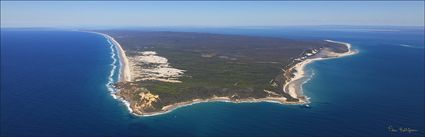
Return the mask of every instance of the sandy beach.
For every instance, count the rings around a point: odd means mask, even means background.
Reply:
[[[119,56],[121,65],[121,69],[120,77],[119,81],[124,82],[128,82],[132,80],[131,72],[130,68],[130,64],[126,55],[125,52],[122,47],[115,39],[108,35],[100,33],[102,35],[109,39],[117,48],[119,52]]]
[[[315,61],[329,59],[343,57],[355,54],[358,52],[354,50],[352,50],[351,44],[347,43],[329,40],[325,40],[325,41],[335,43],[342,44],[348,47],[348,52],[342,53],[337,53],[324,49],[322,50],[318,53],[308,58],[303,61],[298,63],[292,67],[288,69],[288,71],[295,70],[296,72],[293,77],[288,80],[283,87],[285,92],[289,94],[290,96],[295,98],[300,99],[300,102],[309,103],[309,98],[304,95],[303,92],[302,85],[308,81],[310,79],[304,79],[308,77],[305,72],[305,66]]]
[[[118,81],[123,82],[128,82],[132,80],[130,66],[129,62],[124,50],[123,49],[119,43],[112,37],[106,34],[101,33],[97,32],[89,31],[75,30],[78,31],[83,32],[92,33],[96,34],[101,35],[110,41],[111,43],[118,51],[120,63],[120,71]],[[133,113],[133,111],[131,107],[130,108],[130,103],[122,98],[114,94],[117,92],[119,92],[111,86],[111,84],[113,84],[112,76],[115,69],[114,67],[109,77],[110,80],[109,81],[106,85],[111,91],[111,96],[115,99],[117,99],[123,102],[123,103],[127,108],[130,113]]]
[[[118,81],[123,82],[130,82],[132,79],[130,67],[130,64],[126,55],[125,52],[120,44],[112,37],[106,34],[94,32],[95,33],[99,34],[110,40],[114,46],[115,46],[118,51],[120,62],[121,65],[119,71],[120,69],[120,75]],[[122,98],[115,95],[115,93],[114,93],[112,94],[111,94],[114,98],[119,100],[122,101],[127,108],[130,113],[133,113],[133,111],[131,107],[130,108],[130,103]]]
[[[282,104],[295,105],[301,105],[306,103],[304,102],[290,102],[286,101],[286,98],[282,97],[270,97],[257,99],[253,98],[242,99],[238,100],[233,100],[227,97],[212,97],[214,98],[206,99],[195,99],[191,101],[182,102],[170,105],[164,106],[161,111],[155,112],[150,112],[142,114],[143,115],[132,113],[133,114],[137,116],[154,116],[164,114],[171,112],[176,109],[200,103],[215,102],[219,102],[238,103],[254,103],[265,102]]]
[[[120,44],[112,37],[106,34],[97,32],[89,31],[79,31],[82,32],[92,33],[96,34],[101,35],[108,39],[114,45],[118,51],[121,66],[120,67],[120,71],[119,81],[123,82],[127,82],[132,81],[132,79],[130,65],[129,61],[125,53],[125,52]]]

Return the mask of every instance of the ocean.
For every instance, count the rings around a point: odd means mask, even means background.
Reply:
[[[160,30],[202,32],[278,37],[298,39],[328,39],[350,43],[360,53],[341,58],[318,61],[308,65],[306,69],[312,78],[303,85],[305,94],[311,98],[310,108],[293,105],[283,105],[272,103],[242,103],[238,104],[221,102],[202,103],[180,108],[166,114],[149,117],[139,117],[131,115],[125,105],[112,97],[107,83],[117,81],[119,73],[119,63],[116,51],[102,35],[72,31],[56,30],[1,29],[1,136],[44,136],[48,135],[61,136],[103,136],[107,135],[132,136],[278,136],[424,136],[424,44],[424,29],[394,28],[390,30],[376,29],[326,29],[304,28],[194,28],[175,29],[171,28],[154,28],[149,30]],[[411,133],[404,130],[400,131],[399,128],[410,129]]]

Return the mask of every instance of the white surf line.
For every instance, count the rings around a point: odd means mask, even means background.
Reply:
[[[116,47],[110,40],[110,39],[107,38],[108,43],[111,45],[111,51],[113,55],[113,60],[114,60],[113,64],[116,68],[117,66],[115,65],[117,61],[117,58],[119,58],[119,55],[116,54],[120,54],[116,51],[118,51],[117,45]],[[119,69],[117,79],[119,81],[121,80],[122,68],[122,63],[123,62],[119,61],[120,68]],[[113,81],[114,84],[117,81]]]
[[[132,77],[131,78],[130,65],[128,59],[126,56],[125,52],[122,48],[120,44],[112,37],[108,35],[104,34],[102,34],[110,40],[112,41],[112,42],[116,47],[119,52],[118,52],[120,60],[121,68],[121,73],[123,73],[122,75],[120,74],[122,77],[123,78],[119,80],[121,81],[127,81],[127,82],[131,81]]]
[[[101,35],[107,39],[108,41],[108,43],[113,44],[111,45],[115,46],[118,56],[119,54],[118,58],[120,59],[120,72],[118,81],[131,81],[131,74],[130,65],[127,57],[126,56],[125,52],[120,44],[112,37],[106,34],[98,32],[88,31],[81,31],[79,32],[84,32],[96,34]],[[116,56],[115,52],[114,53]]]
[[[113,77],[115,73],[115,71],[117,67],[115,64],[116,64],[117,60],[115,57],[116,56],[114,48],[114,46],[107,38],[107,40],[110,45],[111,53],[111,59],[113,60],[111,64],[110,65],[112,68],[109,75],[107,84],[106,85],[108,89],[111,93],[114,93],[115,91],[113,87],[112,86],[113,82],[114,83]],[[115,96],[114,98],[116,98]]]
[[[108,77],[108,82],[105,84],[109,92],[110,90],[110,95],[115,99],[120,100],[126,106],[128,111],[131,113],[133,112],[133,111],[130,106],[130,103],[122,98],[115,95],[116,91],[116,90],[113,86],[112,88],[112,84],[116,82],[113,78],[116,70],[117,66],[115,65],[117,61],[117,55],[118,54],[122,55],[127,59],[125,56],[125,54],[118,42],[115,41],[111,36],[101,33],[97,32],[80,30],[76,30],[76,31],[90,33],[97,34],[102,36],[106,39],[110,46],[111,52],[111,59],[114,61],[109,65],[113,67],[112,68]],[[118,73],[118,81],[121,80],[122,66],[122,61],[124,60],[120,60],[120,69]],[[120,50],[120,52],[118,52],[116,51]],[[118,58],[122,59],[119,56],[118,57]],[[115,46],[115,51],[114,49]],[[117,52],[117,54],[116,53],[114,52]]]
[[[304,94],[304,90],[303,90],[302,86],[310,81],[314,76],[315,75],[314,70],[311,70],[312,72],[308,74],[306,71],[308,71],[305,69],[307,69],[305,65],[303,69],[304,73],[303,78],[307,78],[303,81],[302,82],[299,88],[300,88],[299,91],[305,98],[308,105],[310,102],[309,100],[312,99]],[[308,65],[307,63],[306,65]],[[306,75],[307,74],[309,75]]]
[[[114,81],[113,80],[113,76],[115,72],[115,70],[117,66],[115,65],[117,61],[117,54],[114,53],[118,51],[117,47],[118,49],[117,45],[116,45],[109,40],[112,40],[104,35],[107,40],[110,45],[111,45],[110,47],[112,56],[110,57],[113,59],[113,63],[111,65],[113,66],[113,70],[112,68],[109,79],[110,80],[107,85],[111,88],[113,92],[111,92],[111,97],[112,95],[114,99],[117,99],[124,103],[124,104],[127,108],[127,109],[131,114],[133,111],[130,106],[130,103],[122,98],[115,95],[116,91],[114,89],[111,84],[116,82]],[[121,78],[121,69],[123,69],[122,67],[122,63],[121,61],[119,62],[121,67],[120,66],[120,71],[118,73],[118,80],[122,79]],[[115,51],[114,49],[115,46]]]

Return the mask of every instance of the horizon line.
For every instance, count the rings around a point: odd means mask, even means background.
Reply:
[[[54,26],[50,27],[46,26],[0,26],[0,28],[11,29],[25,28],[27,29],[36,28],[57,29],[65,29],[63,28],[70,29],[76,29],[87,28],[85,29],[94,28],[108,28],[112,29],[117,28],[228,28],[249,27],[300,27],[420,27],[425,28],[425,25],[372,25],[221,25],[216,26],[212,25],[156,25],[158,26],[151,25],[131,26],[114,26],[108,25],[100,26],[102,25],[94,26],[89,25],[85,26]]]

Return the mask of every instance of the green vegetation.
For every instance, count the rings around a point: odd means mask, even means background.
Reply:
[[[138,92],[134,92],[134,86],[138,88],[143,87],[149,90],[152,94],[159,95],[160,100],[153,105],[157,110],[166,105],[194,99],[205,99],[215,96],[226,97],[230,97],[234,99],[255,98],[263,98],[269,96],[276,96],[263,91],[268,90],[293,101],[297,101],[282,90],[285,79],[282,70],[289,66],[294,59],[300,57],[302,53],[308,50],[317,49],[326,46],[336,46],[333,44],[321,41],[300,41],[275,38],[258,37],[199,33],[169,32],[152,32],[130,31],[109,31],[105,32],[115,38],[123,47],[127,52],[127,56],[134,56],[136,52],[143,51],[155,51],[161,56],[167,58],[171,66],[175,68],[185,70],[184,75],[178,79],[183,83],[171,83],[155,81],[139,81],[128,83],[120,83],[119,89],[123,89],[121,95],[128,96],[138,96]],[[134,101],[138,100],[134,98],[130,99]]]

